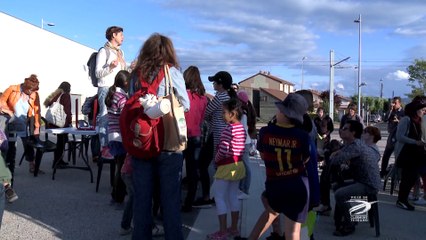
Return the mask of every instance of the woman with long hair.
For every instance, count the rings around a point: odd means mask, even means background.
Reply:
[[[213,84],[214,89],[216,93],[212,100],[207,105],[204,117],[204,119],[209,124],[207,141],[201,151],[200,162],[200,179],[202,187],[202,197],[197,199],[192,206],[202,208],[211,207],[214,202],[210,197],[210,176],[208,170],[210,164],[213,158],[216,154],[216,151],[222,131],[228,124],[224,121],[222,113],[223,103],[231,98],[237,99],[237,95],[235,91],[232,87],[232,77],[227,71],[218,71],[215,75],[208,78]]]
[[[182,209],[183,212],[190,212],[192,209],[192,205],[194,201],[197,188],[198,178],[198,164],[202,142],[201,139],[202,132],[201,132],[205,110],[208,102],[205,93],[205,89],[201,79],[199,69],[195,66],[190,66],[185,70],[183,74],[188,95],[190,102],[190,111],[185,113],[186,125],[187,123],[188,144],[187,148],[184,152],[188,190]]]
[[[394,152],[397,166],[401,169],[401,178],[398,195],[398,199],[396,203],[397,207],[407,210],[413,211],[416,208],[408,202],[408,196],[411,189],[414,185],[418,178],[419,173],[418,170],[422,167],[425,156],[424,148],[426,144],[421,139],[422,135],[421,130],[421,121],[423,116],[426,112],[426,103],[422,101],[413,101],[405,106],[405,116],[400,121],[397,127],[396,136],[397,141],[396,143]]]
[[[72,124],[71,101],[71,97],[70,93],[71,89],[71,84],[65,81],[60,84],[58,88],[47,97],[44,102],[44,106],[47,107],[51,106],[55,102],[59,99],[59,103],[63,106],[65,114],[66,114],[66,119],[64,127],[68,127]],[[65,145],[69,134],[63,133],[65,134],[57,134],[57,139],[56,148],[54,152],[54,166],[56,165],[60,168],[69,164],[63,160],[63,156]],[[49,123],[47,127],[50,128],[58,128],[53,124]]]
[[[163,217],[164,228],[165,232],[165,239],[183,240],[182,223],[180,211],[181,191],[181,177],[183,161],[183,156],[181,152],[162,151],[160,156],[154,159],[143,159],[133,156],[132,161],[134,193],[134,231],[131,238],[135,240],[142,239],[151,239],[153,223],[152,214],[152,203],[154,187],[154,181],[158,176],[159,182],[160,200]],[[151,85],[153,80],[164,75],[164,69],[165,65],[169,65],[171,80],[175,91],[175,95],[183,106],[185,111],[190,110],[189,101],[185,86],[185,82],[182,75],[179,70],[179,65],[173,44],[170,38],[154,32],[146,41],[142,47],[137,58],[137,62],[133,71],[134,77],[138,80],[133,83],[133,88],[138,89],[143,81]],[[164,77],[157,90],[157,96],[161,97],[165,95],[166,86]]]

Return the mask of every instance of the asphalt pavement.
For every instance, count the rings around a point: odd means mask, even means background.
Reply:
[[[53,153],[46,153],[42,160],[41,169],[47,173],[36,177],[29,173],[28,162],[24,162],[16,168],[14,188],[19,196],[18,200],[12,204],[7,203],[0,232],[0,238],[5,240],[28,239],[110,240],[130,239],[130,236],[120,236],[119,234],[122,211],[115,206],[110,206],[109,165],[104,165],[99,192],[95,193],[95,183],[90,183],[90,175],[88,171],[76,169],[59,169],[56,174],[56,179],[52,180],[52,167]],[[388,190],[379,193],[379,207],[381,234],[379,238],[376,238],[374,229],[370,227],[368,223],[359,223],[354,234],[343,238],[347,239],[426,239],[426,207],[416,207],[416,211],[410,212],[395,207],[396,195],[391,196]],[[241,223],[241,232],[243,236],[247,236],[263,209],[260,199],[260,195],[264,188],[265,169],[261,159],[257,156],[250,158],[250,166],[252,170],[252,181],[250,191],[250,197],[246,200],[242,200]],[[214,232],[218,229],[218,221],[214,207],[209,209],[195,209],[189,213],[182,213],[183,225],[186,240],[198,240],[205,239],[207,234]],[[315,239],[339,239],[332,235],[334,228],[332,216],[318,216],[314,232]],[[381,130],[383,139],[378,143],[381,152],[383,153],[387,136],[385,124],[376,124]],[[91,162],[91,166],[96,180],[97,165]],[[19,142],[18,147],[17,162],[22,154],[22,148]],[[302,239],[306,239],[306,229],[302,229]],[[78,159],[76,164],[83,165],[82,160]],[[337,131],[331,137],[338,139]],[[186,192],[183,188],[183,197]],[[161,236],[154,239],[162,239]]]

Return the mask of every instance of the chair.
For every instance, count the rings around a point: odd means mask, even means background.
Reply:
[[[368,202],[373,203],[371,202],[375,202],[371,205],[371,208],[368,213],[368,217],[370,225],[371,228],[375,227],[376,237],[379,237],[380,235],[380,230],[379,213],[377,197],[377,194],[372,194],[368,195]]]
[[[45,152],[54,152],[56,149],[56,144],[48,139],[48,133],[45,133],[45,140],[43,141],[39,139],[34,138],[28,141],[28,144],[36,150],[35,165],[34,174],[35,178],[38,174],[39,169],[41,162],[41,160]],[[40,117],[45,126],[47,125],[47,121],[44,117]],[[25,157],[25,151],[22,156],[19,165],[21,165],[24,157]],[[31,121],[29,121],[29,128],[27,128],[28,131],[31,126]],[[27,131],[27,136],[29,136],[29,138],[33,138],[28,133]]]
[[[387,175],[386,175],[384,180],[383,191],[386,191],[386,187],[389,180],[390,180],[390,195],[393,195],[393,193],[396,187],[399,186],[400,176],[400,169],[394,164],[390,164],[388,168],[390,169],[390,170]]]
[[[114,185],[114,181],[116,164],[115,159],[105,159],[101,157],[99,157],[97,165],[98,165],[98,169],[96,187],[96,192],[98,192],[99,188],[100,181],[102,173],[103,165],[105,163],[110,164],[110,185],[112,186]]]

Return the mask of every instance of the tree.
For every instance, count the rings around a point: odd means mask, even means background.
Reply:
[[[410,76],[408,80],[409,82],[407,85],[411,87],[412,89],[411,93],[406,95],[411,98],[413,98],[416,96],[422,95],[426,95],[426,61],[422,59],[414,59],[414,64],[407,67],[407,69],[409,76]]]
[[[322,105],[322,106],[327,114],[329,110],[329,90],[325,90],[327,91],[323,91],[320,95],[320,98],[323,100]],[[336,93],[336,91],[334,91],[334,107],[335,113],[336,113],[342,102],[341,98]]]

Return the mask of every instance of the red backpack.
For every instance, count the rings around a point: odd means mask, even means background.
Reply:
[[[164,77],[164,71],[160,69],[160,71],[154,80],[150,84],[143,80],[140,80],[141,89],[136,92],[133,96],[128,99],[120,115],[120,127],[123,146],[130,155],[135,157],[147,160],[157,157],[161,152],[163,144],[163,140],[164,132],[162,124],[162,118],[154,119],[149,118],[144,112],[144,109],[138,99],[148,93],[157,95],[157,89]]]

